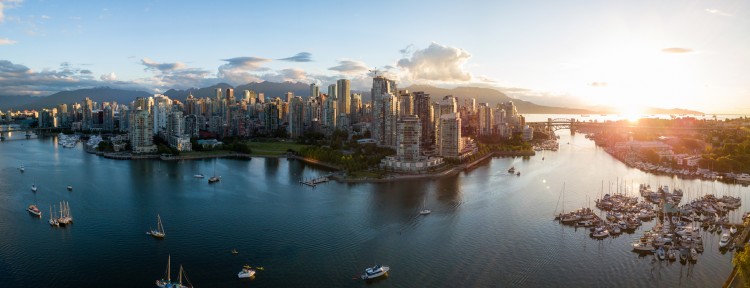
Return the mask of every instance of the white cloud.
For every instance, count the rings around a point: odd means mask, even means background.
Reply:
[[[146,66],[145,70],[156,70],[165,71],[176,70],[181,69],[185,67],[185,64],[181,63],[182,62],[168,63],[159,63],[152,60],[148,58],[144,58],[140,61],[142,65]]]
[[[42,15],[41,18],[44,19],[51,19],[51,17],[47,15]]]
[[[471,58],[471,54],[465,50],[458,48],[442,45],[434,42],[426,48],[414,50],[410,58],[403,58],[398,61],[398,66],[404,70],[406,78],[414,82],[429,81],[456,82],[464,82],[472,80],[471,74],[463,69],[463,65],[467,60]]]
[[[329,70],[336,71],[340,72],[340,73],[349,75],[354,74],[358,74],[365,73],[369,70],[368,66],[364,63],[356,60],[343,59],[338,61],[339,65],[329,68]]]
[[[116,74],[113,72],[108,73],[110,74],[104,74],[100,76],[100,80],[108,82],[115,81],[117,78]]]
[[[720,16],[729,17],[733,17],[733,15],[728,13],[726,13],[717,9],[705,9],[705,11],[711,14]]]
[[[4,10],[14,8],[20,5],[23,1],[24,0],[0,0],[0,23],[4,22],[5,18]]]
[[[261,65],[272,60],[258,57],[234,57],[236,58],[222,59],[222,61],[228,62],[218,67],[218,72],[217,77],[233,84],[243,84],[251,82],[260,81],[260,79],[258,75],[253,72],[268,71],[269,69]]]
[[[0,38],[0,45],[10,45],[18,43],[16,42],[18,41],[8,39],[6,38]]]

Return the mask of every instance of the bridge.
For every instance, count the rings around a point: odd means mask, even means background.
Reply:
[[[574,118],[548,118],[548,120],[543,122],[525,122],[535,130],[548,133],[553,132],[558,130],[569,129],[571,134],[575,134],[576,131],[583,132],[600,132],[605,130],[618,129],[644,129],[655,130],[668,129],[671,131],[685,132],[704,131],[731,130],[748,130],[748,128],[738,125],[720,125],[721,122],[708,122],[704,125],[688,126],[673,126],[669,127],[661,126],[639,125],[637,122],[621,121],[592,122],[578,121]]]

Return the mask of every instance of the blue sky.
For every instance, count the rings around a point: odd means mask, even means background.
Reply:
[[[0,95],[48,95],[57,91],[99,86],[145,89],[154,93],[173,88],[203,87],[223,81],[235,85],[262,80],[316,82],[326,86],[339,78],[351,78],[354,88],[369,89],[368,69],[379,68],[405,86],[416,82],[443,86],[485,86],[497,88],[507,94],[543,104],[574,106],[591,105],[616,105],[626,112],[636,112],[641,106],[680,107],[709,112],[750,113],[750,93],[750,1],[362,1],[104,1],[0,0]]]

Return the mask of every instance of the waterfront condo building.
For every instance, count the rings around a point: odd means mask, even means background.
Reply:
[[[461,119],[459,113],[449,113],[441,115],[440,120],[439,128],[438,151],[439,155],[446,158],[458,158],[463,148],[461,134]]]
[[[153,143],[153,118],[148,110],[144,110],[139,108],[131,113],[130,118],[130,131],[129,133],[132,150],[133,153],[151,153],[157,151],[157,147]]]

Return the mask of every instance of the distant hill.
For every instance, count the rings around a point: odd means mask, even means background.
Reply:
[[[477,103],[489,103],[492,107],[496,104],[509,101],[513,101],[517,108],[519,113],[526,114],[590,114],[595,112],[586,109],[563,107],[555,107],[538,105],[531,102],[512,98],[497,90],[489,88],[469,87],[459,87],[451,89],[442,88],[426,85],[413,85],[405,88],[410,91],[422,91],[432,96],[433,101],[437,101],[448,95],[453,95],[459,100],[459,104],[463,104],[465,99],[474,98]]]
[[[5,110],[10,109],[18,110],[29,109],[39,110],[45,108],[53,108],[60,104],[82,103],[85,98],[87,97],[96,102],[110,102],[114,101],[125,104],[133,101],[138,97],[150,97],[152,94],[142,91],[115,89],[107,87],[96,87],[98,88],[83,89],[68,91],[61,91],[48,96],[39,97],[19,96],[8,96],[0,97],[0,108]],[[21,98],[6,102],[10,98],[16,98],[19,97]]]
[[[192,88],[184,90],[179,90],[171,89],[163,93],[165,95],[173,99],[177,99],[181,101],[187,98],[190,93],[196,98],[215,97],[215,89],[220,87],[223,91],[227,88],[233,88],[235,91],[235,97],[240,99],[243,95],[243,90],[252,90],[258,93],[264,93],[266,99],[284,96],[287,92],[293,92],[295,96],[309,97],[309,84],[288,82],[280,83],[264,81],[259,83],[255,82],[234,87],[226,83],[220,83],[209,87],[199,88]]]

